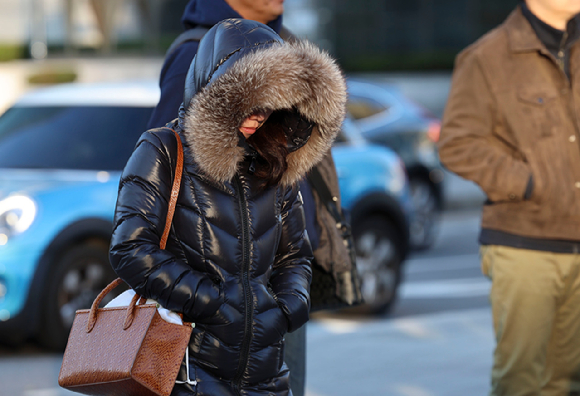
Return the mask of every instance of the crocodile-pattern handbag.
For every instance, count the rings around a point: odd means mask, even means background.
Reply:
[[[177,324],[168,322],[162,319],[155,304],[145,304],[145,299],[136,294],[128,306],[111,308],[98,308],[103,297],[123,281],[119,277],[106,287],[95,299],[90,310],[80,310],[76,313],[64,355],[58,381],[60,386],[72,391],[89,395],[116,396],[169,396],[175,384],[180,367],[188,346],[192,328],[191,323]],[[178,158],[164,232],[160,244],[161,250],[165,248],[174,213],[183,170],[183,150],[180,138],[174,130],[178,144]]]

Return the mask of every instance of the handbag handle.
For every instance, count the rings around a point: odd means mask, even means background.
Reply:
[[[97,312],[98,307],[105,296],[111,291],[123,282],[121,278],[117,278],[101,291],[97,297],[93,302],[91,308],[87,325],[87,333],[92,331],[96,323],[97,316]],[[128,306],[123,329],[125,330],[130,327],[133,321],[135,307],[137,303],[142,304],[146,302],[145,298],[135,294],[132,299]]]
[[[175,172],[164,230],[160,243],[160,249],[165,250],[175,210],[180,188],[183,171],[183,148],[181,140],[178,134],[175,130],[171,129],[176,138],[178,147],[177,154],[177,160]],[[101,291],[92,304],[87,325],[87,334],[93,329],[96,323],[98,307],[105,296],[116,287],[124,281],[120,277],[114,280]],[[135,307],[138,300],[141,305],[147,300],[137,294],[133,298],[127,309],[127,313],[124,325],[124,331],[130,326],[133,320]]]

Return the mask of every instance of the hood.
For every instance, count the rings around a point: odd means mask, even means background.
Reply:
[[[203,26],[209,28],[213,26],[224,19],[235,18],[242,18],[235,10],[231,8],[225,0],[190,0],[186,6],[181,20],[185,29],[191,29],[199,26]],[[279,16],[278,18],[268,23],[268,26],[278,33],[280,31],[282,24],[282,16]]]
[[[257,109],[293,110],[314,125],[310,137],[301,148],[290,153],[287,158],[288,168],[281,180],[282,185],[294,184],[322,159],[331,146],[344,118],[346,99],[346,85],[342,72],[331,57],[310,43],[297,41],[285,43],[272,29],[258,22],[239,19],[230,19],[219,23],[206,34],[193,61],[187,76],[183,111],[180,120],[188,149],[202,172],[208,177],[222,183],[233,179],[245,155],[245,149],[239,145],[239,127],[244,119]]]

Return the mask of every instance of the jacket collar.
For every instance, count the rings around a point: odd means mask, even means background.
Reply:
[[[510,14],[505,23],[505,27],[508,33],[510,47],[513,52],[523,52],[553,50],[551,42],[555,40],[555,47],[559,46],[559,40],[555,38],[551,41],[544,42],[540,39],[539,35],[551,38],[556,35],[559,31],[546,24],[540,20],[521,2],[515,10]],[[567,29],[570,35],[565,46],[570,47],[578,38],[580,34],[579,23],[580,17],[578,16],[569,21]],[[533,22],[536,26],[538,31],[534,29]],[[560,41],[563,34],[560,33]],[[523,7],[526,7],[524,11]]]
[[[522,13],[530,24],[540,40],[548,50],[554,54],[561,50],[568,50],[580,36],[580,30],[578,24],[580,17],[576,16],[568,21],[566,27],[566,31],[559,30],[551,26],[544,22],[531,12],[531,11],[523,0],[520,3]]]
[[[517,53],[522,52],[541,51],[546,49],[545,48],[530,24],[522,12],[521,6],[519,4],[516,9],[509,15],[504,25],[507,31],[510,48],[512,51]]]

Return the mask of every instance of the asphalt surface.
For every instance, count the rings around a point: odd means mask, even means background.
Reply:
[[[484,396],[488,390],[493,344],[490,311],[487,297],[491,283],[481,275],[479,267],[477,237],[479,222],[479,210],[470,209],[446,213],[442,219],[438,240],[433,248],[427,251],[413,254],[405,264],[405,279],[400,290],[400,297],[392,312],[384,317],[366,317],[329,313],[317,314],[308,325],[307,396],[363,396],[367,395],[408,396]],[[15,349],[0,349],[0,396],[62,396],[72,394],[58,387],[57,381],[62,355],[45,352],[30,343]]]
[[[320,315],[308,326],[308,396],[386,395],[393,396],[482,396],[487,394],[489,387],[489,374],[492,360],[493,338],[488,296],[491,283],[480,273],[477,238],[479,225],[479,210],[450,211],[443,217],[437,242],[433,248],[425,252],[415,254],[405,263],[405,279],[400,290],[400,298],[392,313],[382,318],[363,318],[334,315]]]

